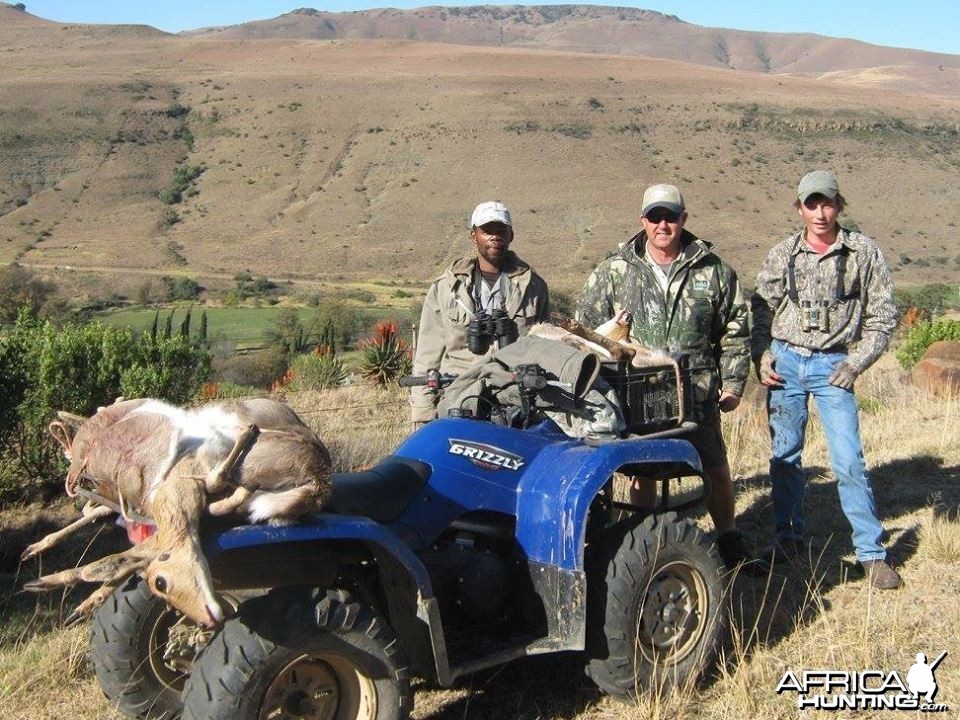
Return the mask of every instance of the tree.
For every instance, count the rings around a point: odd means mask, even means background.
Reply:
[[[56,288],[54,284],[36,277],[32,271],[14,263],[0,270],[0,323],[11,323],[16,320],[21,309],[25,307],[34,315],[38,315],[50,299]]]

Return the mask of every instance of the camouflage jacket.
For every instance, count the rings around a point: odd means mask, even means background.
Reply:
[[[758,274],[756,291],[751,299],[753,328],[750,353],[757,359],[768,349],[774,338],[802,348],[817,350],[845,348],[848,354],[847,363],[860,374],[879,357],[887,346],[897,322],[891,273],[875,241],[862,234],[841,228],[836,243],[822,256],[803,243],[803,230],[781,241],[771,249]],[[806,330],[801,306],[807,302],[820,310],[823,321],[818,327]],[[797,302],[792,301],[788,288],[790,257],[794,257],[794,273]]]
[[[716,412],[720,389],[742,396],[749,369],[747,311],[736,273],[713,252],[710,245],[684,229],[681,240],[682,250],[671,271],[665,293],[644,250],[646,235],[643,231],[620,247],[619,251],[604,260],[590,276],[580,298],[577,315],[581,322],[594,327],[611,318],[622,308],[633,314],[632,338],[645,346],[689,354],[694,381],[694,400],[701,413],[709,416]]]
[[[475,355],[468,348],[467,333],[469,321],[476,309],[474,283],[478,258],[474,255],[463,257],[452,263],[430,287],[422,309],[412,370],[414,375],[421,375],[434,368],[444,373],[460,374],[479,361],[486,361],[498,347],[494,341],[485,355]],[[502,271],[507,277],[508,288],[505,300],[507,314],[516,322],[521,338],[536,323],[545,321],[549,316],[549,297],[546,283],[532,268],[510,251],[505,259]],[[416,387],[411,390],[411,421],[425,422],[436,418],[435,397],[426,388]]]

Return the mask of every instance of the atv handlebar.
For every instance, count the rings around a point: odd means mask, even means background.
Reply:
[[[435,390],[441,389],[451,384],[458,375],[446,374],[442,374],[437,370],[433,369],[428,371],[426,375],[412,375],[404,376],[398,379],[398,386],[403,387],[426,386]]]

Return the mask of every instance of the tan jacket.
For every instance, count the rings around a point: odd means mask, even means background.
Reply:
[[[422,375],[435,367],[442,373],[460,374],[479,361],[486,361],[498,347],[495,341],[484,355],[474,355],[467,347],[467,331],[469,322],[476,309],[473,284],[476,273],[477,257],[473,255],[461,258],[452,263],[431,286],[427,294],[422,310],[412,371],[414,375]],[[549,318],[549,301],[547,285],[528,265],[510,251],[506,257],[502,271],[506,275],[509,285],[506,300],[506,312],[517,323],[519,336],[525,336],[530,327]],[[426,388],[416,387],[411,390],[411,421],[424,423],[437,417],[435,398]]]

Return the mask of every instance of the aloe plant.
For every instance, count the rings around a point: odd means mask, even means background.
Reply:
[[[412,365],[412,359],[410,350],[398,334],[397,324],[393,322],[379,322],[375,327],[373,335],[361,344],[361,357],[358,372],[379,387],[384,387],[395,379],[410,372]]]

